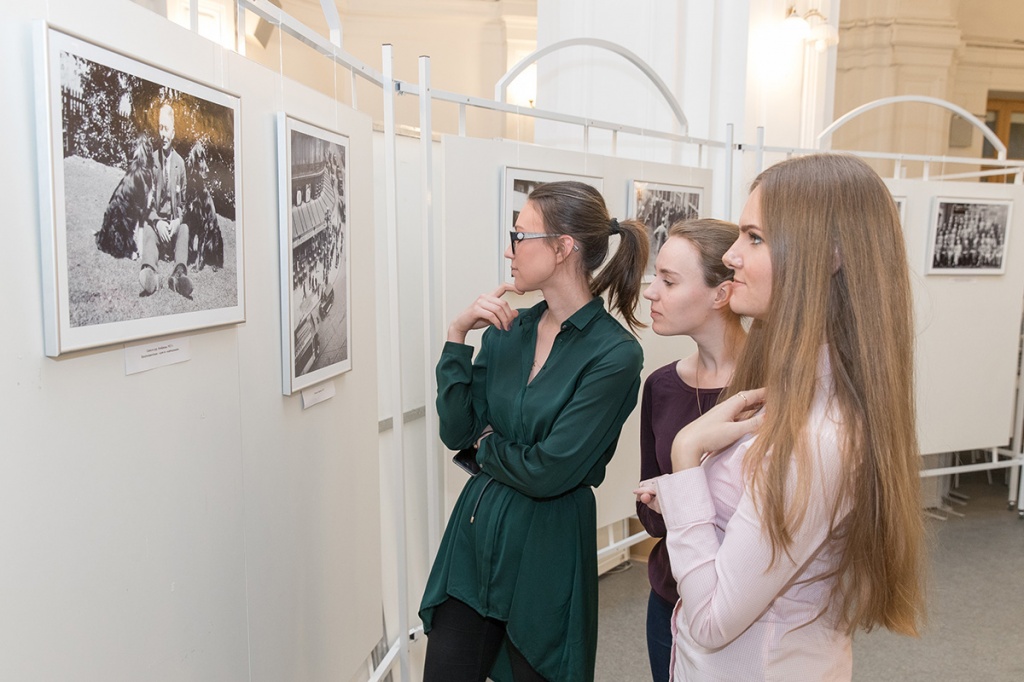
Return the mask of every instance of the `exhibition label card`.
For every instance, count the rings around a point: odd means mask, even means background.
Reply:
[[[336,393],[335,381],[328,381],[306,389],[301,391],[303,406],[304,410],[316,404],[327,400],[334,397]]]
[[[191,360],[190,337],[180,337],[172,339],[151,340],[138,344],[125,346],[125,366],[126,376],[164,366]]]

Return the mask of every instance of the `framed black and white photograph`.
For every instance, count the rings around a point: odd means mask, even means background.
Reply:
[[[504,258],[504,253],[510,242],[509,233],[516,230],[515,225],[520,211],[525,204],[530,193],[541,184],[559,181],[579,181],[590,185],[603,193],[603,178],[592,176],[536,170],[506,166],[504,170],[504,186],[502,208],[501,234],[499,236],[499,260],[503,281],[511,283],[513,281],[509,260]]]
[[[893,199],[898,211],[901,226],[905,226],[906,197],[902,196],[898,196],[894,195]]]
[[[244,321],[244,296],[240,188],[239,98],[46,27],[37,34],[40,70],[38,90],[44,327],[46,355],[54,356],[77,350]]]
[[[348,185],[349,138],[297,120],[282,113],[278,123],[282,307],[283,391],[287,395],[352,369],[351,344],[348,229]]]
[[[1005,257],[1012,202],[997,200],[934,198],[929,237],[926,274],[971,275],[1002,275],[1006,268]]]
[[[650,253],[648,263],[644,276],[644,281],[650,281],[655,273],[655,262],[657,254],[667,238],[669,228],[677,221],[693,219],[700,216],[703,198],[703,188],[695,187],[640,181],[633,181],[627,210],[629,216],[633,216],[646,226],[650,243]]]

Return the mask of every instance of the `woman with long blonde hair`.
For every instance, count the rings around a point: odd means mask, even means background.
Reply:
[[[740,221],[741,235],[723,259],[735,272],[730,306],[753,319],[746,346],[723,402],[679,432],[672,445],[673,473],[637,490],[641,498],[660,505],[667,527],[667,543],[680,598],[675,613],[675,680],[774,679],[850,680],[852,672],[851,639],[854,630],[880,627],[915,636],[924,609],[921,579],[923,544],[913,392],[912,303],[905,249],[896,206],[882,180],[863,161],[849,156],[824,154],[791,159],[770,168],[757,177]]]

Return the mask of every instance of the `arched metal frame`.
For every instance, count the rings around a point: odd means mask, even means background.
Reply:
[[[336,4],[331,0],[321,0],[320,4],[325,18],[328,24],[330,33],[330,42],[339,48],[342,48],[342,30],[340,16]],[[193,3],[194,5],[199,3]]]
[[[618,44],[599,39],[583,37],[563,40],[534,51],[522,59],[501,77],[495,85],[495,101],[505,102],[509,84],[530,66],[549,54],[569,47],[586,46],[594,47],[612,52],[626,59],[644,73],[660,92],[668,104],[680,125],[684,135],[688,134],[688,122],[681,106],[666,84],[648,64],[634,53]]]
[[[823,130],[817,137],[819,147],[823,147],[823,143],[830,138],[833,133],[848,122],[873,109],[892,104],[907,102],[912,102],[930,104],[944,108],[963,118],[981,131],[983,135],[997,151],[997,160],[1006,160],[1006,147],[994,132],[986,124],[964,108],[942,99],[927,96],[911,95],[903,95],[878,99],[860,106],[843,115]]]

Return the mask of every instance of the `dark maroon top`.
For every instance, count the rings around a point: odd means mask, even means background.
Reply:
[[[643,385],[640,426],[640,447],[641,461],[640,480],[648,480],[672,472],[671,457],[671,444],[679,430],[715,405],[722,388],[699,389],[700,411],[697,402],[699,392],[682,381],[676,370],[677,361],[655,370]],[[666,529],[662,516],[637,500],[637,514],[643,526],[651,536],[659,539],[649,556],[648,571],[652,589],[665,600],[674,603],[678,599],[676,587],[664,541]]]

